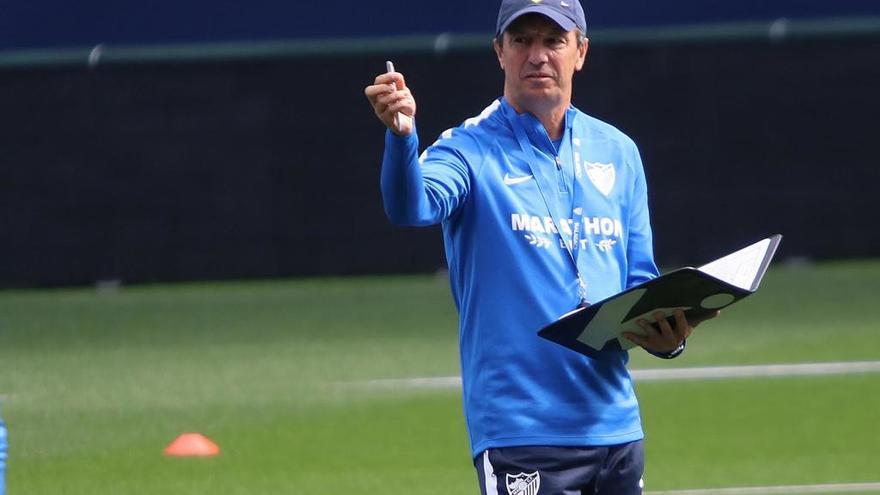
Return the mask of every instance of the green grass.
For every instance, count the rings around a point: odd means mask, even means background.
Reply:
[[[878,430],[875,424],[880,410],[880,376],[854,375],[840,377],[759,379],[638,385],[648,437],[646,452],[651,461],[646,477],[649,487],[669,489],[677,487],[796,484],[880,481],[880,455],[877,451]]]
[[[434,277],[374,278],[241,282],[128,287],[106,294],[90,289],[0,291],[0,394],[5,395],[3,414],[10,428],[9,493],[14,494],[334,494],[352,492],[417,495],[477,492],[456,390],[405,392],[365,390],[350,383],[377,378],[454,375],[458,373],[456,317],[445,280]],[[880,481],[880,374],[846,376],[649,383],[637,385],[648,435],[648,490],[730,486]],[[872,311],[880,288],[880,261],[773,268],[758,294],[698,329],[685,356],[670,363],[633,352],[632,367],[692,366],[827,361],[880,360],[879,326]],[[211,459],[170,459],[160,452],[177,434],[199,430],[219,443],[224,453]]]

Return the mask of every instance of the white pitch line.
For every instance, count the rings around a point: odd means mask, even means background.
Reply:
[[[396,389],[441,389],[460,388],[462,383],[460,376],[448,376],[444,377],[403,378],[397,379],[376,379],[358,383],[362,383],[371,388]]]
[[[647,491],[644,495],[762,495],[811,494],[854,493],[880,491],[880,482],[870,482],[866,483],[826,484],[744,487],[703,489],[659,491]]]
[[[765,377],[822,376],[832,375],[880,372],[880,361],[870,361],[868,362],[841,362],[819,363],[732,366],[681,368],[657,369],[642,369],[632,370],[631,374],[634,380],[639,382],[695,379],[696,380],[738,378]]]
[[[705,380],[739,378],[821,376],[880,372],[880,361],[862,361],[860,362],[841,362],[728,366],[679,368],[637,369],[631,371],[631,375],[636,382],[676,381],[681,380]],[[457,376],[447,376],[445,377],[429,377],[369,380],[365,382],[368,387],[394,389],[436,389],[457,388],[461,386],[461,379]]]

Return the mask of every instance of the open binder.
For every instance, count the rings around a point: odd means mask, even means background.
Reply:
[[[564,315],[538,332],[539,336],[596,359],[610,358],[637,345],[622,336],[623,332],[645,333],[635,322],[639,319],[654,321],[653,312],[662,311],[674,326],[673,310],[682,309],[689,319],[700,318],[731,305],[756,291],[782,238],[778,233],[697,268],[687,267],[670,272],[588,306],[578,308]]]

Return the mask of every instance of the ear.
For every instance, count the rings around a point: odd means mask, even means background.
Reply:
[[[576,63],[575,70],[579,71],[583,68],[588,51],[589,43],[589,39],[585,37],[583,44],[578,47],[578,59]]]
[[[503,51],[503,32],[501,36],[502,37],[493,39],[493,47],[499,64],[502,70],[504,70],[503,57],[502,59]]]

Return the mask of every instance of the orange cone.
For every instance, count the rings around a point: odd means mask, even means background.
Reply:
[[[180,435],[164,449],[164,454],[168,456],[185,457],[189,457],[196,456],[200,457],[213,456],[220,453],[220,448],[215,443],[205,436],[199,433],[184,433]]]

